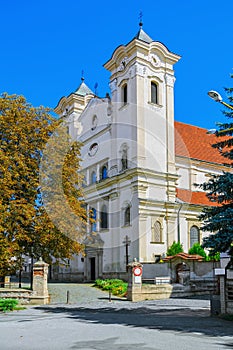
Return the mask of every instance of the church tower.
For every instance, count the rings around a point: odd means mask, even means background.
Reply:
[[[138,251],[135,255],[141,261],[153,261],[157,256],[161,256],[176,238],[177,232],[176,213],[177,209],[176,196],[176,183],[178,178],[175,167],[174,124],[174,86],[175,80],[173,66],[181,57],[169,51],[167,47],[160,42],[152,40],[142,28],[141,22],[137,35],[128,44],[119,46],[113,53],[111,58],[103,66],[111,73],[110,80],[110,86],[114,111],[112,131],[112,159],[119,159],[119,149],[122,157],[122,144],[127,152],[127,165],[122,158],[122,165],[131,169],[136,169],[135,175],[131,182],[132,211],[137,219],[137,223],[132,231],[137,231],[137,244],[134,248]]]
[[[140,21],[140,28],[136,36],[126,45],[122,45],[117,48],[110,59],[104,66],[111,74],[110,81],[110,85],[112,96],[112,102],[115,107],[115,117],[116,129],[114,134],[115,140],[115,151],[119,150],[118,141],[123,142],[122,138],[125,138],[125,144],[127,144],[130,166],[142,169],[149,170],[155,173],[166,174],[166,184],[164,188],[167,194],[167,201],[175,201],[175,190],[174,181],[176,180],[175,171],[174,134],[174,84],[175,80],[173,66],[181,57],[169,51],[166,46],[159,42],[152,40],[144,31]],[[118,159],[119,155],[115,154],[114,159]]]

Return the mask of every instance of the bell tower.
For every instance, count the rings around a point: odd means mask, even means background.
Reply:
[[[113,53],[109,61],[106,62],[104,67],[111,72],[110,85],[112,96],[112,102],[115,107],[115,150],[119,149],[118,139],[126,138],[125,141],[128,145],[129,162],[132,167],[148,170],[166,177],[166,181],[168,184],[173,182],[172,189],[168,189],[167,193],[169,201],[175,199],[175,187],[174,185],[176,176],[175,165],[174,136],[174,84],[175,80],[173,66],[181,57],[169,51],[167,47],[160,42],[152,40],[149,36],[142,28],[142,22],[139,23],[140,27],[138,33],[128,44],[119,46]]]

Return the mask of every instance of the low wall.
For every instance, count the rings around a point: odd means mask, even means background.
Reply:
[[[147,281],[151,281],[155,279],[155,277],[159,277],[168,276],[170,277],[171,273],[169,268],[169,264],[167,263],[143,263],[143,277],[142,275],[143,280]]]
[[[167,299],[171,297],[173,286],[168,284],[164,284],[162,285],[143,285],[141,289],[137,291],[133,291],[131,295],[131,301],[136,302],[146,300],[154,300]]]
[[[226,313],[231,314],[233,314],[233,270],[227,270],[226,288]]]
[[[30,302],[30,297],[31,297],[33,292],[29,290],[21,289],[16,289],[0,288],[0,298],[7,298],[16,299],[18,300],[20,304],[29,304]]]
[[[9,288],[11,289],[5,288],[0,288],[0,298],[13,299],[14,299],[18,300],[19,304],[24,305],[37,305],[44,304],[49,302],[49,296],[46,298],[39,296],[34,292],[32,290],[24,289],[18,289],[20,288],[15,289]]]
[[[65,272],[57,272],[52,274],[52,278],[49,278],[49,281],[54,282],[77,282],[75,283],[83,282],[84,280],[84,273],[78,273],[80,272],[75,273]]]

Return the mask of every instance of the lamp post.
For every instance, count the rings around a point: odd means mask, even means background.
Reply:
[[[208,92],[209,97],[213,99],[215,101],[220,103],[229,108],[233,110],[233,106],[230,105],[223,101],[222,102],[222,98],[221,95],[217,92],[213,90],[212,90]]]
[[[217,91],[211,90],[208,92],[208,96],[215,101],[218,102],[232,110],[233,110],[233,106],[232,106],[227,103],[223,101],[222,102],[222,97]],[[227,129],[221,130],[217,132],[217,130],[216,129],[212,129],[207,132],[207,133],[212,134],[220,134],[228,131],[232,131],[233,129],[233,128],[229,128]]]

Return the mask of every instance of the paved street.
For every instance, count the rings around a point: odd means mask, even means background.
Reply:
[[[104,350],[132,350],[136,348],[144,350],[172,350],[176,349],[183,350],[233,349],[233,322],[224,320],[214,317],[210,317],[208,300],[190,299],[172,299],[134,303],[113,298],[112,302],[108,302],[108,293],[97,290],[89,285],[61,284],[50,284],[49,289],[51,296],[51,304],[38,307],[30,307],[25,310],[0,315],[0,350],[12,349],[25,350],[61,350],[71,349]],[[66,304],[66,291],[70,290],[70,304]]]

